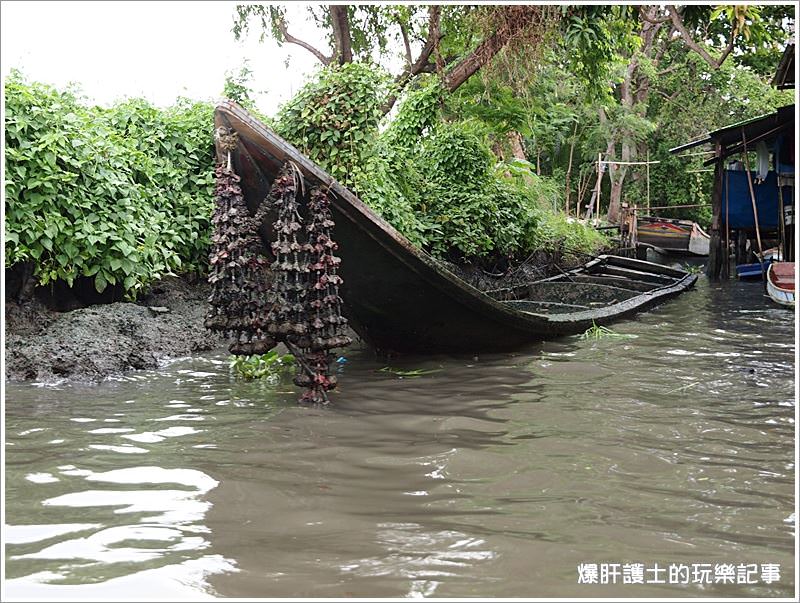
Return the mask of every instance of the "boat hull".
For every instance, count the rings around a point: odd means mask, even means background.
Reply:
[[[637,239],[640,244],[655,248],[661,252],[676,254],[688,254],[700,256],[708,256],[710,246],[710,236],[695,223],[690,221],[646,216],[637,217]]]
[[[763,279],[764,275],[771,263],[772,259],[767,259],[762,263],[758,263],[740,264],[736,265],[736,269],[737,277],[742,280],[748,280]]]
[[[772,300],[781,305],[789,307],[794,307],[795,303],[795,292],[794,263],[784,262],[776,262],[769,265],[767,272],[767,280],[766,285],[768,294]]]
[[[307,187],[321,185],[330,191],[332,216],[336,224],[334,236],[339,243],[338,255],[343,259],[339,272],[344,281],[339,291],[345,302],[345,311],[355,331],[380,352],[396,351],[421,353],[498,351],[516,349],[532,341],[581,332],[595,324],[602,325],[652,306],[689,288],[697,277],[677,270],[677,276],[632,299],[597,309],[553,316],[548,314],[522,311],[471,286],[446,269],[444,265],[417,248],[332,177],[234,103],[226,102],[216,107],[215,126],[231,128],[238,134],[238,144],[231,157],[249,208],[254,211],[266,197],[272,180],[286,161],[291,161],[302,171]],[[274,239],[270,226],[264,226],[261,233],[266,243]],[[642,261],[648,271],[673,270]]]

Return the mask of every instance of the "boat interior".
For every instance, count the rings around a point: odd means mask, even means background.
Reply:
[[[516,286],[488,291],[487,294],[499,301],[504,302],[521,311],[552,314],[576,312],[610,306],[675,283],[686,274],[676,271],[674,276],[646,271],[642,266],[630,267],[611,264],[606,261],[597,261],[587,265],[550,278]]]

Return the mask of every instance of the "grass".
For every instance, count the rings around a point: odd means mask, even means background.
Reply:
[[[583,333],[580,337],[581,340],[597,340],[606,338],[625,339],[634,338],[637,336],[630,334],[620,334],[604,326],[597,325],[593,320],[592,326]]]
[[[276,350],[272,350],[263,355],[243,356],[232,356],[230,359],[230,367],[236,376],[249,380],[260,379],[265,377],[273,379],[276,379],[282,371],[292,366],[294,362],[294,356],[287,354],[281,355]]]

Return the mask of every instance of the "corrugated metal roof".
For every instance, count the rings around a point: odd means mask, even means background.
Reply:
[[[711,132],[705,137],[670,149],[670,153],[674,154],[704,144],[720,143],[722,147],[722,158],[740,152],[743,135],[749,145],[751,141],[764,140],[768,142],[789,129],[794,129],[795,123],[795,104],[779,108],[773,113],[738,122]],[[707,165],[715,161],[712,159],[704,163]]]

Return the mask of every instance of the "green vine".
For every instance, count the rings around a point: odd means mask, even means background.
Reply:
[[[424,77],[405,95],[396,113],[380,132],[380,105],[387,92],[384,75],[370,67],[355,63],[323,70],[279,112],[277,130],[313,160],[320,164],[414,243],[443,258],[462,259],[525,255],[538,248],[568,248],[589,253],[605,245],[605,239],[594,231],[567,223],[547,209],[554,206],[555,185],[525,168],[510,164],[498,164],[488,144],[490,137],[484,123],[477,120],[445,120],[449,98],[436,76]]]
[[[39,285],[62,279],[71,286],[78,277],[90,277],[99,293],[109,285],[120,285],[131,298],[151,281],[175,271],[205,270],[213,180],[213,142],[210,135],[212,105],[185,101],[169,109],[158,109],[141,100],[129,100],[110,109],[83,106],[72,92],[60,92],[47,85],[27,82],[15,71],[5,80],[6,206],[5,238],[6,268],[22,262],[32,262]]]

